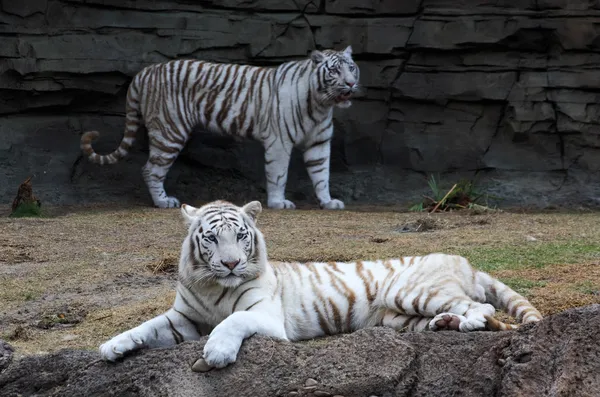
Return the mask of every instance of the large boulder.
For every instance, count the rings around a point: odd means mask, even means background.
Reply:
[[[226,369],[200,373],[191,372],[190,366],[200,355],[206,339],[192,343],[187,342],[173,348],[141,351],[116,364],[102,362],[96,352],[67,350],[48,355],[30,356],[15,360],[0,375],[0,395],[5,396],[223,396],[309,396],[318,397],[340,395],[347,397],[384,396],[528,396],[594,396],[600,388],[600,334],[596,332],[600,325],[600,304],[570,310],[547,318],[535,325],[524,326],[515,332],[477,332],[466,334],[451,332],[400,333],[386,328],[370,328],[350,334],[296,343],[283,343],[264,337],[252,337],[244,343],[237,362]]]

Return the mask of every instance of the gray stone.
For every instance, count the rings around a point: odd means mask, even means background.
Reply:
[[[397,96],[432,101],[455,99],[466,101],[487,100],[505,100],[516,80],[517,76],[516,72],[492,73],[481,72],[447,73],[428,73],[418,72],[407,66],[406,72],[401,75],[394,84]]]
[[[337,0],[325,0],[325,8],[326,12],[334,14],[350,14],[354,15],[361,14],[369,15],[402,14],[416,14],[423,0],[407,0],[403,1],[389,0],[347,0],[343,1]]]
[[[0,373],[6,368],[7,368],[12,361],[13,357],[14,349],[7,343],[1,340],[0,341]]]
[[[8,14],[13,14],[25,18],[37,13],[43,14],[45,12],[47,5],[47,0],[34,0],[22,1],[2,0],[1,5],[2,11]]]
[[[449,169],[467,169],[471,163],[477,167],[481,164],[483,156],[490,144],[500,117],[501,106],[494,107],[460,102],[449,103],[445,106],[434,105],[426,103],[414,103],[410,101],[399,101],[393,103],[390,118],[391,122],[382,143],[383,160],[384,164],[393,164],[403,166],[407,168],[425,171],[443,171]],[[406,157],[398,156],[396,148],[402,147]],[[453,144],[449,145],[450,140]]]
[[[396,17],[382,18],[345,18],[319,15],[311,15],[306,17],[314,31],[314,40],[320,47],[344,49],[347,45],[351,45],[356,54],[366,53],[371,54],[390,55],[404,48],[410,36],[414,22],[414,18],[402,18]]]
[[[35,395],[102,396],[188,396],[265,396],[332,395],[351,397],[374,396],[489,396],[546,396],[551,389],[554,395],[589,396],[600,387],[599,334],[590,330],[600,328],[600,304],[569,310],[510,332],[440,332],[400,333],[385,327],[370,328],[348,334],[302,342],[278,342],[266,337],[254,336],[245,341],[235,363],[223,369],[200,373],[191,370],[192,363],[201,356],[206,337],[197,342],[186,342],[172,348],[141,350],[116,363],[103,362],[95,351],[64,350],[48,355],[32,355],[13,360],[0,374],[0,395],[10,397]],[[318,378],[318,384],[305,382],[310,378]]]

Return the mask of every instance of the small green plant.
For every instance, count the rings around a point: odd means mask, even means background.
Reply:
[[[43,217],[43,212],[40,205],[36,202],[22,202],[10,215],[10,217],[18,218],[27,217]]]
[[[421,212],[426,211],[430,212],[443,211],[454,209],[475,209],[479,211],[483,209],[489,210],[493,209],[488,206],[488,200],[491,196],[477,187],[475,181],[464,179],[456,183],[448,190],[441,187],[439,175],[437,177],[433,174],[428,178],[427,182],[432,195],[424,195],[425,201],[411,206],[409,210],[415,212]]]
[[[24,300],[26,301],[30,301],[36,299],[36,295],[32,292],[25,292],[24,295]]]
[[[12,211],[9,217],[38,217],[42,216],[41,201],[34,196],[31,180],[31,176],[19,185],[17,194],[12,204]]]
[[[592,283],[591,281],[585,281],[575,284],[574,289],[578,292],[588,295],[596,295],[600,294],[600,288]]]
[[[414,205],[409,208],[409,211],[414,212],[423,212],[424,210],[424,208],[423,203],[419,203]]]

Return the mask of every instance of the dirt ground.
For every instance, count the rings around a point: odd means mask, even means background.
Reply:
[[[0,338],[8,340],[17,350],[17,354],[49,352],[64,348],[97,348],[103,341],[168,309],[174,299],[175,271],[181,242],[186,232],[179,211],[139,207],[120,208],[102,206],[90,207],[50,208],[45,218],[16,219],[4,217],[0,218]],[[294,261],[346,260],[387,258],[440,251],[464,255],[478,268],[488,271],[528,297],[546,315],[557,313],[567,308],[600,302],[600,213],[582,211],[569,213],[548,211],[544,213],[514,212],[475,214],[466,211],[431,215],[396,211],[392,208],[361,208],[338,212],[316,210],[264,211],[259,218],[259,226],[266,236],[271,260]]]

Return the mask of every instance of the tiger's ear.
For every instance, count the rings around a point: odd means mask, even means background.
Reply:
[[[258,216],[262,211],[262,206],[260,202],[258,201],[252,201],[243,206],[242,210],[254,221],[256,221]]]
[[[343,50],[343,54],[346,58],[351,59],[352,59],[352,49],[351,45],[349,45]]]
[[[192,222],[196,216],[196,214],[197,208],[194,207],[186,204],[182,204],[181,207],[181,213],[185,221],[188,225],[192,223]]]
[[[318,64],[325,60],[325,56],[322,52],[317,50],[313,50],[310,55],[311,60],[316,64]]]

